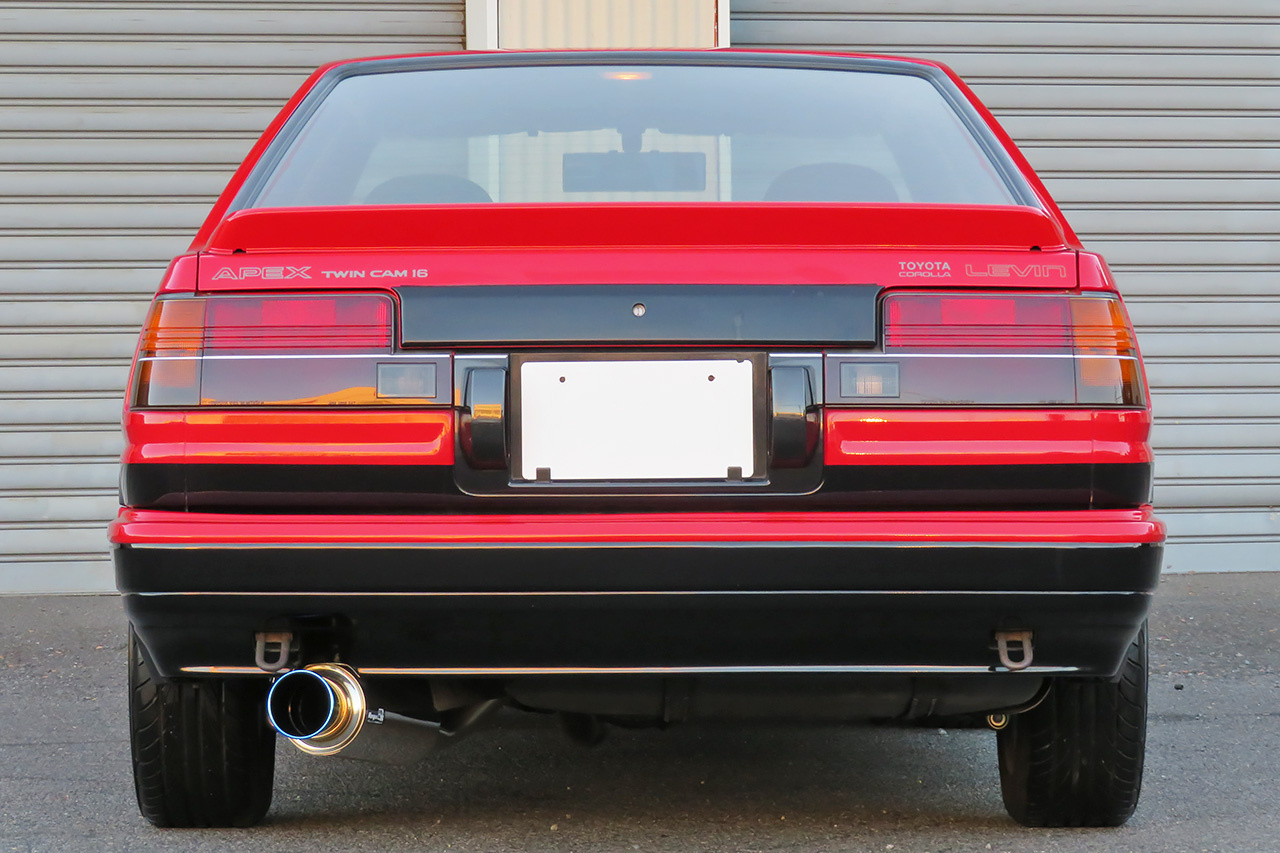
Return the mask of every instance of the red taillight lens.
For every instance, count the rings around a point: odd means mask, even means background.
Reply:
[[[904,350],[1001,350],[1008,349],[1058,351],[1070,351],[1072,344],[1069,298],[1056,295],[952,294],[915,293],[890,295],[885,301],[885,348]]]
[[[447,356],[407,356],[392,353],[392,298],[378,293],[292,296],[221,296],[163,299],[156,302],[140,342],[136,405],[141,407],[188,406],[330,406],[419,405],[449,402],[448,360]]]
[[[330,353],[379,351],[389,352],[391,344],[391,300],[387,297],[371,294],[345,294],[323,297],[234,297],[209,299],[204,344],[207,352],[230,353],[279,352],[283,353],[316,352]]]
[[[1119,299],[1106,294],[925,292],[891,294],[884,299],[884,352],[828,356],[827,381],[828,402],[879,405],[1144,405],[1143,383],[1131,327]]]

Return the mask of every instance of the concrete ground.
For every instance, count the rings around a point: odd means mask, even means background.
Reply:
[[[0,597],[0,674],[0,852],[74,853],[78,851],[518,851],[895,851],[1278,851],[1280,841],[1280,573],[1177,575],[1165,579],[1152,620],[1151,711],[1146,782],[1138,813],[1118,830],[1028,830],[1011,823],[1000,805],[993,736],[989,731],[888,728],[681,727],[668,731],[613,731],[601,746],[588,750],[564,740],[553,720],[510,712],[501,725],[413,767],[389,767],[308,757],[281,745],[274,804],[265,824],[253,830],[155,830],[139,818],[133,798],[125,711],[123,618],[118,599],[107,597]]]

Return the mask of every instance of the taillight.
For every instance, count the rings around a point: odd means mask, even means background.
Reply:
[[[893,293],[883,300],[884,344],[882,352],[829,354],[826,373],[828,403],[884,405],[1089,405],[1142,406],[1146,402],[1134,337],[1120,300],[1104,294],[982,293]]]
[[[142,407],[245,406],[342,406],[427,405],[450,402],[449,358],[445,355],[406,355],[393,352],[393,302],[382,294],[338,294],[318,296],[222,296],[157,299],[140,340],[135,405]]]
[[[1142,381],[1135,338],[1122,304],[1115,298],[1079,297],[1072,300],[1073,341],[1077,375],[1077,401],[1081,403],[1131,405],[1142,403]]]
[[[156,300],[153,305],[139,342],[137,371],[138,392],[134,399],[143,405],[166,406],[191,406],[199,403],[200,369],[205,301],[201,299]]]
[[[371,294],[346,294],[335,296],[228,297],[207,299],[204,345],[209,354],[323,353],[366,352],[390,353],[392,341],[392,303],[389,297]]]

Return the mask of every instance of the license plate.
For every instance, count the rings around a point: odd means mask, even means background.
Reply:
[[[701,360],[529,361],[520,366],[520,476],[525,480],[578,481],[627,480],[724,480],[733,475],[748,478],[755,474],[753,366],[750,360],[706,359]]]

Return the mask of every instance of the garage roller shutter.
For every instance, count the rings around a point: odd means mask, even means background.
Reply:
[[[1165,0],[1159,3],[1118,3],[1108,0],[734,0],[731,29],[734,46],[833,49],[921,56],[945,61],[970,82],[1022,147],[1089,246],[1108,256],[1138,326],[1154,390],[1157,505],[1171,530],[1166,570],[1280,569],[1280,246],[1280,85],[1280,4],[1272,0]]]
[[[48,2],[0,2],[0,592],[99,590],[113,587],[105,546],[105,522],[115,514],[121,388],[147,301],[170,257],[183,250],[231,172],[276,111],[315,66],[337,58],[463,48],[463,2],[239,0]]]

